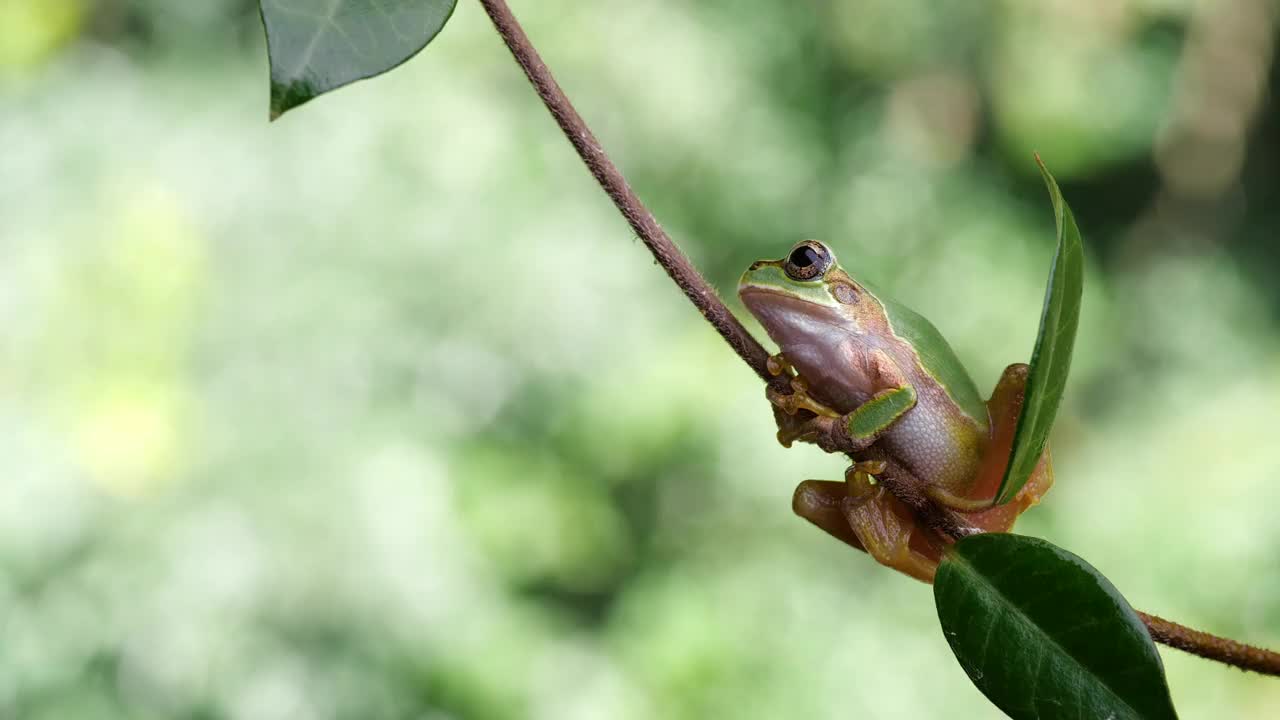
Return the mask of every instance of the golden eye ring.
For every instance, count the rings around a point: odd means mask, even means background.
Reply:
[[[797,244],[788,255],[784,265],[784,269],[787,275],[794,280],[801,281],[807,281],[819,278],[829,269],[833,261],[833,256],[829,249],[819,241],[807,240]]]

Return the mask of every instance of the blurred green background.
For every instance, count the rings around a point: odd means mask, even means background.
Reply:
[[[877,566],[791,515],[789,494],[800,479],[841,477],[838,459],[776,445],[761,386],[657,269],[560,136],[474,2],[463,0],[442,36],[405,68],[321,99],[269,126],[265,52],[251,0],[0,0],[0,718],[998,718],[964,675],[940,634],[929,588]],[[947,334],[986,392],[1006,363],[1028,359],[1054,239],[1049,202],[1031,161],[1037,150],[1058,176],[1089,244],[1086,304],[1072,380],[1054,438],[1058,485],[1018,527],[1077,552],[1103,570],[1138,608],[1257,643],[1280,647],[1280,294],[1277,11],[1269,0],[1096,0],[1040,3],[877,0],[843,2],[518,0],[515,10],[574,100],[659,218],[728,297],[742,268],[807,236],[831,240],[845,263],[929,316]],[[1183,718],[1280,717],[1280,684],[1162,650]]]

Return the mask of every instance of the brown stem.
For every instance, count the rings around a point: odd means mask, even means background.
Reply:
[[[502,38],[549,111],[592,174],[658,262],[691,301],[740,357],[766,382],[778,382],[766,368],[768,354],[729,311],[712,288],[669,237],[631,188],[572,105],[534,48],[504,0],[479,0]],[[1139,613],[1155,641],[1213,660],[1244,669],[1280,676],[1280,654],[1264,650],[1188,628],[1153,616]],[[936,513],[924,513],[936,519],[946,517],[942,509]]]
[[[671,239],[632,189],[563,92],[531,43],[504,0],[480,0],[495,27],[549,111],[592,174],[636,233],[676,284],[740,357],[766,382],[772,379],[766,368],[768,354],[721,301],[714,290]]]
[[[1249,645],[1196,630],[1159,617],[1138,611],[1138,615],[1146,625],[1153,640],[1198,656],[1242,669],[1280,677],[1280,653]]]

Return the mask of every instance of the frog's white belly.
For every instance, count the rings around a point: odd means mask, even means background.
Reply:
[[[891,427],[878,442],[894,458],[903,464],[919,479],[927,482],[953,486],[958,482],[972,479],[977,473],[979,462],[972,429],[961,426],[965,422],[952,414],[938,411],[937,398],[928,396],[941,392],[939,388],[931,387],[922,392],[917,388],[919,395],[916,406],[910,410]]]

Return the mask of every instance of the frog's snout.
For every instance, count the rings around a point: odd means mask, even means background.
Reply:
[[[762,260],[757,260],[748,267],[746,272],[750,273],[758,269],[766,263]]]

